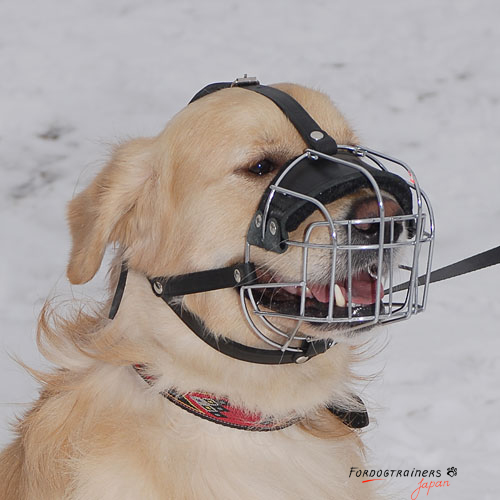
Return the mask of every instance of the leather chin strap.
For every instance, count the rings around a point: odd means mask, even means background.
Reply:
[[[162,297],[169,306],[184,323],[189,328],[202,340],[216,350],[226,355],[239,360],[259,364],[281,364],[302,363],[319,354],[326,352],[333,344],[333,340],[319,340],[308,342],[304,342],[299,352],[262,349],[247,346],[224,337],[217,337],[208,330],[200,318],[181,306],[180,304],[172,302]]]
[[[187,326],[203,341],[218,351],[226,355],[243,361],[261,364],[284,364],[304,362],[317,355],[323,353],[333,345],[333,340],[319,340],[308,342],[304,342],[299,352],[262,349],[247,346],[227,338],[215,335],[208,329],[200,318],[181,305],[175,298],[189,294],[228,288],[238,288],[244,285],[255,283],[257,279],[253,263],[243,263],[223,268],[180,275],[167,278],[159,277],[149,279],[152,289],[156,296],[162,298],[165,302]]]
[[[303,343],[298,352],[254,348],[215,334],[208,329],[200,318],[181,305],[175,298],[193,293],[205,292],[218,289],[233,288],[256,282],[255,267],[250,263],[243,263],[223,268],[174,276],[169,278],[165,277],[148,278],[155,295],[163,300],[175,313],[183,323],[208,345],[223,354],[243,361],[260,364],[281,364],[302,363],[328,350],[333,344],[332,339],[322,339]],[[118,310],[125,288],[128,271],[127,265],[123,262],[116,291],[112,303],[109,315],[110,320],[114,318]]]

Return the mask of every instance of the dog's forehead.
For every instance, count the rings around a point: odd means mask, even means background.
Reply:
[[[300,154],[306,145],[292,124],[283,112],[268,98],[241,88],[227,88],[206,96],[188,105],[170,122],[170,128],[175,129],[176,143],[204,145],[212,151],[224,154],[232,150],[235,155],[239,151],[244,157],[268,148],[288,154]],[[340,143],[345,144],[356,143],[355,135],[340,112],[326,95],[318,91],[293,84],[277,84],[276,87],[292,95],[311,115],[314,119]]]

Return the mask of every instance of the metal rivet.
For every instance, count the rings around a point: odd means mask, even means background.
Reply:
[[[156,294],[161,295],[163,292],[163,288],[162,284],[158,281],[155,281],[153,284],[153,288]]]
[[[312,131],[310,134],[310,136],[313,140],[318,141],[324,138],[324,134],[320,131]]]
[[[296,359],[295,358],[295,363],[300,364],[304,363],[309,360],[309,357],[307,356],[301,356]]]
[[[277,231],[277,226],[276,222],[272,220],[269,224],[269,230],[272,236],[276,235]]]
[[[260,228],[262,224],[262,216],[261,214],[257,214],[255,218],[255,226],[258,228]]]
[[[234,272],[234,278],[237,283],[240,283],[241,281],[241,274],[239,270],[240,269],[235,269]]]

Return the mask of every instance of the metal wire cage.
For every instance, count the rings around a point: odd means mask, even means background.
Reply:
[[[300,330],[304,323],[313,324],[327,331],[331,328],[349,330],[369,327],[381,323],[400,321],[425,310],[427,300],[435,231],[432,207],[411,168],[402,161],[361,146],[339,146],[339,152],[350,154],[353,159],[362,159],[363,163],[346,160],[308,149],[287,167],[271,186],[260,225],[264,228],[268,225],[269,207],[276,192],[295,197],[313,204],[322,215],[322,220],[310,223],[307,227],[301,241],[288,239],[284,243],[290,247],[298,247],[301,251],[301,261],[300,280],[285,283],[271,282],[241,286],[240,297],[245,316],[254,332],[268,344],[279,350],[300,352],[297,342],[315,340],[312,336],[303,334]],[[334,167],[340,163],[363,174],[377,199],[379,216],[367,219],[333,220],[326,206],[317,199],[282,187],[283,180],[291,170],[298,167],[304,158],[327,160]],[[383,192],[372,174],[363,164],[400,176],[408,183],[413,201],[412,214],[385,216]],[[321,311],[308,307],[310,279],[308,271],[311,255],[319,251],[329,256],[329,271],[328,296]],[[352,263],[369,254],[376,264],[376,272],[372,273],[375,291],[373,305],[360,305],[353,301],[353,282],[356,278]],[[279,312],[267,307],[262,298],[265,291],[280,289],[296,289],[296,310],[284,312]],[[368,244],[354,240],[353,233],[358,226],[367,224],[377,225],[379,242]],[[337,306],[335,296],[337,266],[340,261],[345,266],[343,282],[346,298],[342,308]],[[329,238],[328,243],[314,243],[311,236],[318,230],[328,230]],[[251,262],[252,245],[247,242],[244,261]],[[396,229],[399,225],[406,228],[403,237]],[[396,288],[396,280],[405,284]],[[292,320],[284,322],[279,319]]]

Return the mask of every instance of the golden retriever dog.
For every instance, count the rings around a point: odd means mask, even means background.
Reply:
[[[74,285],[90,281],[99,269],[107,246],[113,243],[117,250],[110,274],[110,300],[91,312],[77,306],[74,311],[58,315],[48,302],[40,315],[38,337],[43,354],[56,366],[51,373],[36,373],[43,387],[38,400],[18,424],[16,440],[0,455],[0,498],[4,500],[247,499],[320,500],[373,499],[376,495],[375,486],[350,476],[351,467],[366,468],[360,433],[326,408],[329,403],[355,408],[352,367],[359,357],[357,349],[367,339],[345,329],[326,331],[305,325],[308,334],[338,339],[335,346],[305,364],[258,364],[235,359],[204,343],[151,289],[150,276],[171,276],[227,266],[242,261],[247,230],[261,198],[277,168],[305,151],[304,141],[283,112],[269,99],[242,88],[227,88],[201,98],[181,110],[157,137],[134,139],[119,145],[95,180],[70,202],[67,214],[73,243],[66,275]],[[252,330],[243,314],[239,292],[229,288],[183,296],[181,306],[197,315],[213,334],[259,349],[270,349]],[[232,428],[197,416],[164,397],[172,387],[179,393],[201,391],[226,399],[231,406],[279,423],[295,415],[292,424],[264,432]],[[293,84],[278,84],[278,88],[293,96],[339,144],[356,145],[357,137],[340,112],[323,93]],[[254,259],[257,265],[266,259],[274,273],[294,280],[300,253],[292,251],[267,257],[268,250],[257,248]],[[332,218],[344,219],[358,199],[368,196],[362,188],[327,205]],[[113,320],[107,315],[124,260],[130,269],[120,306]],[[299,233],[318,216],[315,212],[294,231]],[[266,161],[266,170],[257,174],[254,167]],[[388,211],[397,204],[387,195]]]

